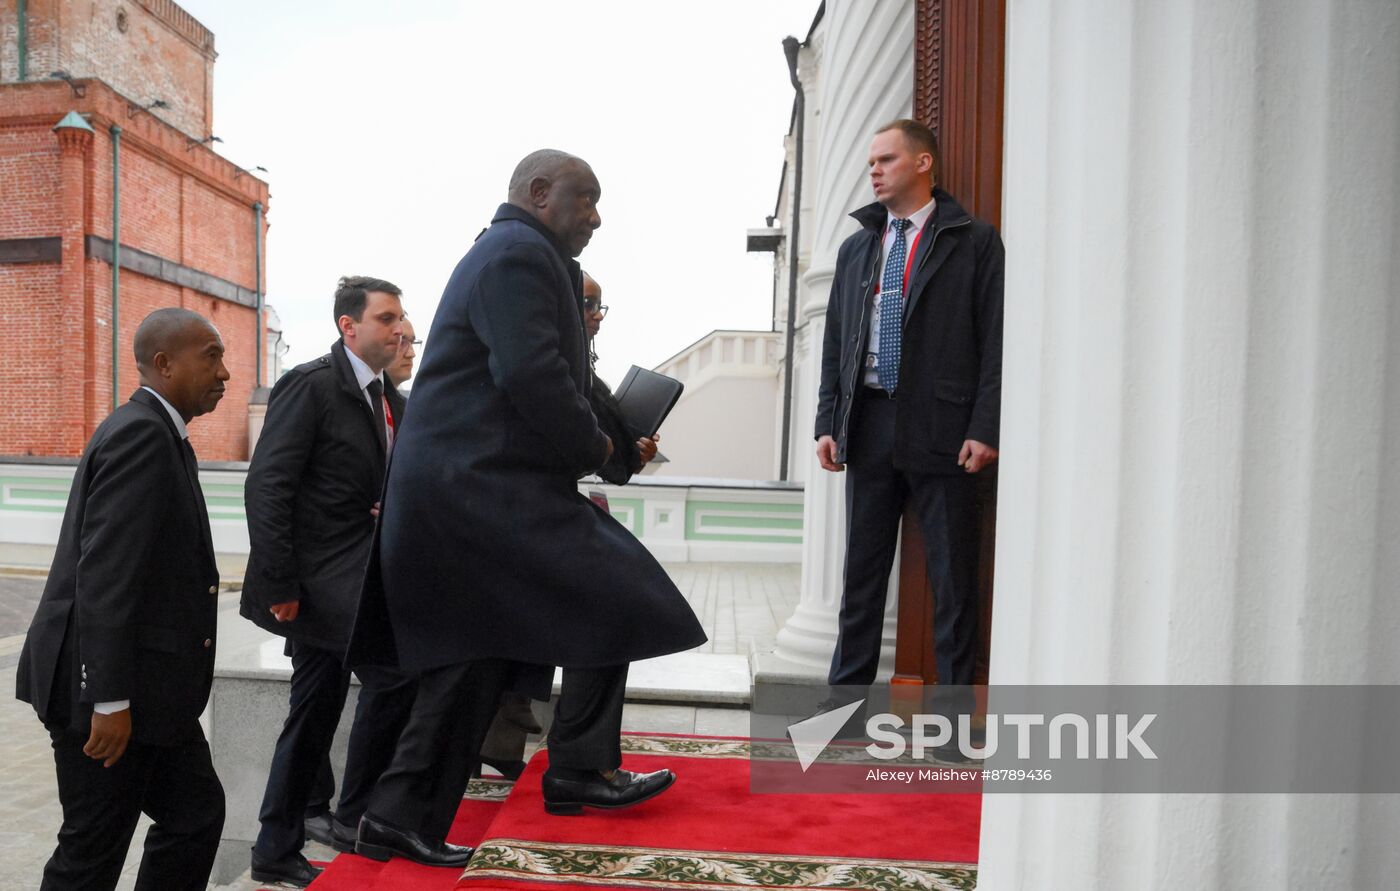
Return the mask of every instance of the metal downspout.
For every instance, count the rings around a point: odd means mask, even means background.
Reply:
[[[805,119],[805,94],[797,73],[800,43],[796,38],[789,36],[782,41],[795,95],[795,149],[791,231],[787,239],[789,258],[788,300],[785,344],[783,409],[780,463],[780,480],[789,480],[789,457],[791,438],[796,314],[800,239],[801,191],[802,186]]]
[[[262,283],[262,216],[263,206],[259,201],[253,205],[255,234],[255,279],[256,311],[255,330],[256,358],[255,389],[264,386],[264,365],[265,333],[263,319],[265,310]]]
[[[117,409],[119,402],[119,361],[120,347],[119,318],[120,294],[119,290],[121,257],[120,234],[120,138],[122,131],[120,127],[114,124],[109,128],[112,139],[112,176],[113,180],[112,235],[111,333],[112,349],[112,409]]]
[[[21,83],[27,79],[27,0],[17,0],[17,29],[18,79]]]

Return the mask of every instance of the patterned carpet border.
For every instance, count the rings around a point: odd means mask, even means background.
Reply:
[[[491,839],[482,843],[460,880],[494,879],[654,889],[716,889],[764,887],[804,891],[808,889],[867,889],[871,891],[972,891],[976,886],[976,867],[964,864],[679,850],[554,843],[512,839]]]
[[[463,797],[470,800],[504,802],[509,795],[513,787],[513,782],[508,780],[488,777],[484,778],[474,778],[470,780]]]
[[[745,739],[639,735],[624,734],[621,739],[623,755],[659,755],[690,758],[796,762],[797,758],[793,744],[786,740],[749,740]],[[867,764],[883,767],[896,766],[931,766],[932,761],[915,761],[911,756],[894,760],[873,758],[864,745],[832,743],[823,750],[817,760],[822,763]]]

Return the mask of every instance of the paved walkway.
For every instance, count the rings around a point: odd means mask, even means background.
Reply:
[[[13,699],[15,668],[24,633],[44,585],[41,578],[0,576],[0,891],[31,891],[38,887],[43,865],[51,854],[61,817],[48,738],[29,706]],[[770,648],[779,627],[796,606],[799,567],[764,564],[679,564],[666,567],[701,619],[711,639],[701,652],[745,656],[751,645]],[[624,730],[747,736],[748,710],[630,703],[624,709]],[[132,889],[141,851],[139,841],[133,844],[119,889]],[[236,592],[222,595],[220,622],[239,622]],[[220,891],[252,891],[260,886],[245,877],[226,886],[209,886]],[[312,859],[327,859],[335,853],[312,843],[305,852]],[[143,820],[135,837],[142,840],[148,821]]]

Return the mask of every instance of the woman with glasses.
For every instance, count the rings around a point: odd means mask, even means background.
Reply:
[[[658,436],[634,438],[633,433],[628,430],[619,406],[609,386],[596,375],[596,354],[593,344],[608,310],[602,302],[601,286],[587,273],[583,272],[583,322],[589,340],[590,360],[595,367],[592,377],[590,401],[600,427],[614,442],[614,451],[607,462],[595,473],[607,482],[619,485],[625,484],[656,456]]]

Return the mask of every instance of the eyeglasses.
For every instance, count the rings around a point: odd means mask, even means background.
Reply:
[[[415,347],[422,344],[422,339],[411,339],[406,335],[401,335],[400,340],[400,350],[405,346],[411,345]]]
[[[603,318],[607,315],[609,308],[607,305],[600,304],[594,301],[584,301],[584,307],[585,311],[590,314],[596,314]]]

